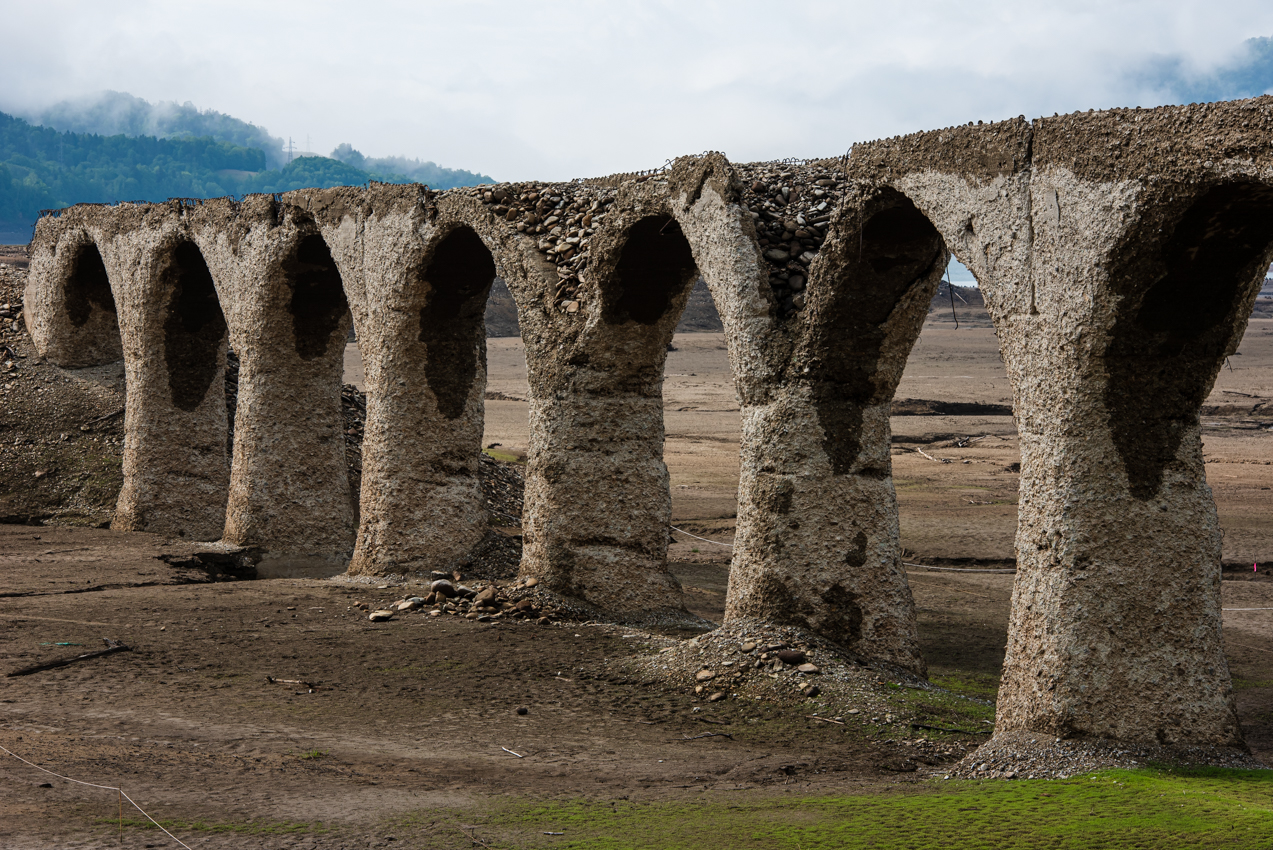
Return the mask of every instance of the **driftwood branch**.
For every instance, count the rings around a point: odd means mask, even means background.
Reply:
[[[35,665],[19,669],[6,674],[6,677],[14,677],[28,675],[73,664],[82,661],[124,651],[131,651],[131,647],[106,637],[107,648],[106,649]]]

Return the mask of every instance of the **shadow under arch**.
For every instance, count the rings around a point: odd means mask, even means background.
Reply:
[[[193,241],[182,239],[169,251],[160,275],[161,282],[170,292],[163,323],[165,361],[168,372],[168,383],[173,403],[179,410],[194,411],[205,398],[215,379],[221,374],[220,354],[227,338],[227,325],[212,275],[202,253]]]
[[[885,188],[865,203],[856,216],[857,238],[843,240],[834,280],[811,291],[811,324],[801,352],[809,367],[814,401],[824,433],[823,447],[836,474],[855,473],[880,477],[890,474],[877,457],[862,458],[864,410],[891,403],[909,353],[917,338],[949,256],[941,236],[930,220],[903,193]]]
[[[439,412],[450,421],[462,417],[479,374],[485,380],[485,313],[487,298],[496,275],[496,269],[492,253],[474,230],[466,225],[458,225],[447,233],[435,246],[419,277],[427,286],[421,310],[419,340],[426,348],[426,379],[436,398]]]
[[[62,306],[69,324],[66,328],[69,336],[64,346],[69,356],[59,356],[58,361],[62,366],[97,365],[119,361],[124,356],[117,309],[108,273],[97,243],[85,234],[70,249],[73,254],[67,266],[62,291]]]
[[[672,216],[664,214],[641,218],[627,230],[611,284],[603,289],[603,317],[607,324],[616,325],[631,321],[647,326],[658,324],[681,297],[687,293],[687,288],[699,274],[689,243],[676,220]]]
[[[1213,385],[1225,357],[1232,353],[1242,336],[1254,300],[1273,255],[1273,186],[1252,181],[1214,185],[1167,213],[1168,223],[1152,222],[1164,234],[1138,249],[1121,252],[1125,260],[1110,271],[1111,287],[1121,297],[1104,357],[1109,378],[1105,390],[1105,405],[1113,442],[1126,470],[1130,492],[1138,500],[1152,499],[1160,492],[1166,468],[1173,462],[1185,436],[1197,423],[1198,411]],[[1155,229],[1139,227],[1134,235],[1139,238]]]
[[[292,326],[296,352],[303,361],[317,360],[327,353],[333,343],[343,342],[343,336],[338,334],[342,321],[349,312],[349,307],[340,273],[325,240],[321,234],[313,233],[303,237],[282,265],[291,294],[287,308],[292,317]]]

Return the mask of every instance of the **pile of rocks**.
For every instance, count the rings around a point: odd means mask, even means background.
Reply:
[[[1237,769],[1267,769],[1250,754],[1232,748],[1214,747],[1174,747],[1154,745],[1136,745],[1104,740],[1068,740],[1037,733],[1021,731],[999,734],[964,759],[949,772],[948,778],[987,779],[1061,779],[1098,770],[1135,767],[1151,764],[1201,765]]]
[[[485,623],[527,621],[545,625],[570,613],[560,609],[551,596],[537,592],[538,580],[531,579],[502,586],[494,582],[462,584],[458,574],[435,573],[422,595],[401,597],[391,602],[378,605],[364,601],[355,601],[354,607],[366,611],[370,622],[381,622],[413,614],[431,617],[454,616]]]
[[[805,305],[808,269],[824,243],[831,220],[846,187],[846,177],[836,161],[818,161],[805,163],[760,163],[738,166],[737,171],[744,190],[744,207],[754,221],[762,254],[770,269],[769,282],[779,307],[780,316],[785,319],[800,311]]]
[[[783,698],[822,699],[816,707],[834,709],[828,717],[839,717],[841,721],[891,726],[904,722],[899,710],[890,704],[880,690],[890,682],[926,689],[931,688],[926,681],[895,668],[888,668],[860,659],[812,633],[799,628],[754,622],[723,627],[686,641],[671,643],[652,656],[641,656],[632,661],[636,674],[691,691],[698,697],[714,702],[732,698]]]
[[[554,295],[554,304],[564,312],[575,313],[580,309],[580,290],[589,256],[589,239],[601,224],[614,198],[613,190],[577,183],[564,184],[514,183],[488,187],[483,186],[460,191],[478,199],[496,216],[515,225],[517,231],[538,238],[536,244],[539,251],[556,266],[559,279]]]

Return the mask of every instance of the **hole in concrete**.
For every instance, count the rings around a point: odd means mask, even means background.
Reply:
[[[198,248],[191,242],[181,242],[173,251],[161,276],[162,283],[172,291],[164,324],[165,356],[173,404],[182,410],[192,411],[201,403],[218,372],[218,354],[226,336],[227,328],[210,272]]]
[[[420,340],[427,348],[426,378],[436,398],[439,411],[448,419],[455,419],[463,414],[476,377],[480,358],[485,359],[484,313],[487,295],[496,272],[492,256],[477,234],[467,226],[454,229],[436,245],[422,276],[427,295],[421,314]]]
[[[107,273],[99,250],[95,244],[89,243],[80,248],[73,259],[65,290],[65,305],[68,317],[75,327],[81,327],[87,324],[94,309],[116,314],[116,308]]]
[[[300,241],[293,256],[283,264],[288,284],[293,290],[288,310],[292,315],[296,351],[304,362],[317,359],[326,353],[333,341],[344,343],[342,339],[336,339],[336,333],[348,308],[341,277],[327,245],[321,235],[311,234]]]
[[[1105,359],[1109,377],[1105,400],[1113,439],[1125,466],[1132,495],[1141,500],[1155,497],[1161,486],[1165,467],[1174,460],[1186,430],[1196,424],[1198,411],[1210,389],[1230,342],[1245,324],[1237,312],[1268,267],[1273,240],[1273,189],[1253,184],[1231,184],[1210,189],[1188,207],[1173,226],[1160,227],[1169,237],[1142,250],[1126,252],[1128,258],[1112,275],[1115,292],[1122,296]]]
[[[665,315],[674,297],[682,292],[698,273],[689,244],[676,221],[668,215],[643,218],[629,229],[616,269],[617,284],[614,291],[607,293],[605,317],[608,324],[621,324],[630,321],[653,326]]]
[[[935,267],[944,257],[942,238],[924,215],[902,194],[890,191],[880,195],[862,212],[867,218],[859,244],[847,245],[843,276],[820,311],[808,341],[810,359],[821,362],[814,370],[814,398],[825,436],[824,446],[836,475],[849,472],[860,452],[864,408],[884,403],[892,398],[902,368],[881,371],[881,356],[886,345],[900,341],[889,337],[900,333],[911,334],[910,344],[899,350],[904,357],[917,336],[931,296],[909,299],[914,321],[889,321],[914,286],[929,280],[936,286]],[[859,470],[859,474],[871,474],[873,470]]]

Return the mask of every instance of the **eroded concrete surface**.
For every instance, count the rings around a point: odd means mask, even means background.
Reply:
[[[25,320],[44,357],[68,370],[124,359],[128,390],[124,475],[115,526],[260,549],[264,572],[381,574],[460,567],[488,528],[477,480],[485,381],[483,309],[493,277],[502,277],[514,297],[527,357],[532,433],[527,470],[522,574],[606,617],[627,621],[687,618],[680,587],[666,567],[670,500],[663,451],[662,373],[668,344],[695,278],[703,276],[721,315],[743,421],[738,524],[725,618],[802,625],[854,652],[923,674],[910,589],[901,564],[888,409],[931,297],[952,254],[978,277],[1009,374],[1022,452],[1018,567],[996,731],[1175,745],[1244,746],[1220,639],[1220,530],[1203,471],[1198,412],[1225,357],[1237,347],[1273,251],[1273,97],[1244,101],[968,125],[857,145],[847,158],[735,165],[719,154],[680,158],[661,171],[563,183],[504,184],[435,192],[419,185],[296,191],[277,197],[75,207],[41,218],[33,245]],[[365,361],[368,404],[361,503],[353,506],[342,466],[339,406],[341,346],[352,323]],[[220,385],[228,345],[242,358],[232,456]]]

